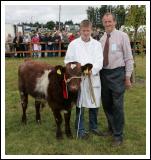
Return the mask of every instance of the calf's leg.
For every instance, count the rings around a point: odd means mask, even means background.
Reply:
[[[62,139],[63,138],[61,128],[62,121],[62,117],[60,111],[58,110],[54,110],[53,112],[55,119],[57,127],[56,134],[56,138],[58,139]]]
[[[71,111],[69,111],[71,110],[67,111],[67,113],[64,113],[65,125],[65,132],[68,138],[73,138],[73,135],[72,135],[70,127],[70,123]]]
[[[28,101],[28,94],[26,94],[23,92],[20,93],[21,97],[21,102],[23,114],[22,115],[22,121],[25,125],[27,123],[26,112]]]
[[[35,100],[35,104],[36,114],[36,121],[39,125],[41,122],[40,110],[41,102],[40,101]]]

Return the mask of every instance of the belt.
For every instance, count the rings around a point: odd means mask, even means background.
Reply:
[[[106,73],[113,73],[113,72],[125,70],[125,66],[120,66],[122,67],[118,67],[113,69],[107,69],[103,68],[102,71]]]

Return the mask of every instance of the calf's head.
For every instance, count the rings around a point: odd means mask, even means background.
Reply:
[[[66,65],[65,76],[64,78],[68,89],[68,91],[74,93],[72,92],[77,92],[80,88],[81,76],[82,72],[81,68],[81,64],[77,62],[71,62]]]
[[[57,81],[58,84],[63,84],[63,90],[66,90],[67,88],[67,92],[68,92],[72,93],[77,94],[80,89],[81,76],[86,72],[84,71],[88,71],[92,69],[92,64],[87,64],[83,66],[81,66],[81,64],[77,62],[71,62],[65,65],[67,66],[64,67],[59,65],[55,66],[53,71],[51,72],[50,72],[49,76],[49,80],[52,81],[53,81],[52,79],[58,80]],[[55,83],[54,81],[53,83]],[[54,76],[51,76],[52,75]],[[65,83],[62,83],[63,82]]]
[[[93,65],[88,63],[88,64],[83,65],[85,66],[81,66],[81,64],[77,62],[71,62],[67,64],[66,67],[65,75],[65,79],[68,89],[68,91],[73,93],[74,92],[78,92],[78,91],[80,88],[81,77],[85,71],[88,71],[92,69]]]

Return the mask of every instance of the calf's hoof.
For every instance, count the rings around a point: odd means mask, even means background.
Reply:
[[[24,117],[22,117],[22,122],[23,124],[27,124],[27,119]]]
[[[61,134],[56,134],[56,139],[59,140],[63,139],[63,135]]]
[[[73,135],[71,134],[66,134],[67,138],[72,139],[73,139]]]
[[[67,137],[68,138],[72,139],[73,137],[72,133],[70,132],[72,131],[67,131],[65,132]]]
[[[36,120],[37,125],[38,124],[41,124],[41,120]]]
[[[63,137],[56,137],[57,140],[63,140]]]

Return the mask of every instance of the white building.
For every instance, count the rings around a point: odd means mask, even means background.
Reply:
[[[11,34],[12,37],[15,37],[17,31],[18,32],[22,32],[23,34],[23,26],[22,25],[18,25],[7,23],[5,25],[5,38],[9,35],[7,34]]]
[[[11,34],[12,37],[15,37],[15,31],[16,33],[15,29],[16,31],[15,26],[16,25],[10,24],[5,24],[5,40],[9,33],[10,34]]]

